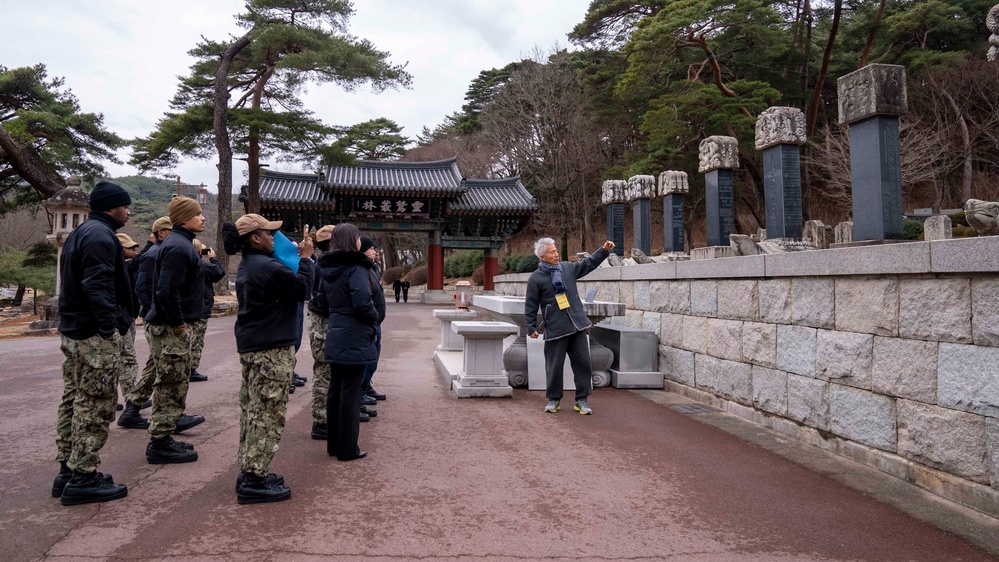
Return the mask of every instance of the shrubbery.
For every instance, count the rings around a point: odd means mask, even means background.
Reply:
[[[906,219],[903,223],[903,239],[908,240],[920,240],[923,234],[923,221],[912,219]]]
[[[473,272],[471,278],[472,284],[475,285],[482,286],[484,282],[484,265],[479,265]]]
[[[406,271],[406,268],[401,266],[397,266],[385,270],[382,275],[382,283],[388,285],[393,283],[397,280],[402,278]]]
[[[476,267],[482,265],[484,258],[484,253],[479,250],[462,250],[454,253],[445,260],[444,265],[444,276],[448,278],[468,277],[475,271]]]
[[[421,265],[413,268],[408,274],[408,280],[412,286],[423,285],[427,283],[428,274],[426,265]]]
[[[537,268],[539,261],[538,257],[533,254],[519,254],[503,256],[501,263],[504,272],[513,273],[523,273],[532,272]]]

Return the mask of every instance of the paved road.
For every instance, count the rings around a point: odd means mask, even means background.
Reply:
[[[235,501],[239,369],[233,341],[231,317],[210,321],[203,369],[211,380],[191,386],[188,411],[209,418],[186,437],[199,447],[198,463],[155,467],[144,462],[145,432],[112,427],[102,469],[130,487],[126,500],[65,509],[48,494],[54,474],[54,419],[61,388],[57,338],[37,338],[0,341],[0,484],[0,559],[7,561],[43,559],[316,560],[329,557],[345,559],[664,559],[702,561],[769,560],[993,560],[970,544],[741,439],[632,392],[600,388],[591,400],[596,416],[580,416],[569,410],[545,416],[543,392],[517,391],[513,400],[455,400],[444,389],[431,361],[439,330],[428,306],[390,304],[377,387],[389,395],[376,420],[362,426],[361,443],[369,458],[343,464],[326,457],[323,443],[310,440],[309,394],[300,389],[290,400],[288,425],[272,469],[284,474],[294,493],[290,502],[239,507]],[[310,373],[311,357],[303,347],[299,372]],[[140,362],[146,355],[145,339],[138,337]]]

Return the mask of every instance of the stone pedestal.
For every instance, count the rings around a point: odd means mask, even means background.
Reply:
[[[620,180],[608,180],[603,182],[602,189],[602,202],[607,208],[607,239],[615,242],[615,248],[611,251],[621,257],[624,253],[624,233],[625,213],[624,204],[626,200],[627,182]]]
[[[899,116],[907,112],[907,97],[904,67],[896,65],[872,64],[838,79],[839,109],[839,123],[849,125],[853,203],[854,241],[901,239],[903,222],[902,193],[899,140]]]
[[[658,347],[659,339],[654,332],[622,326],[595,326],[591,331],[591,339],[612,351],[614,359],[610,368],[611,384],[617,388],[664,388],[664,375],[658,368]]]
[[[463,338],[459,335],[451,330],[451,323],[454,321],[473,321],[478,315],[476,312],[456,309],[433,309],[433,316],[441,321],[440,327],[441,341],[437,348],[438,351],[461,351],[463,348]]]
[[[456,321],[451,323],[451,330],[464,338],[463,355],[463,369],[458,374],[452,385],[452,390],[458,398],[479,397],[512,397],[513,390],[509,383],[507,375],[503,368],[503,339],[518,332],[517,326],[504,322],[488,322]]]

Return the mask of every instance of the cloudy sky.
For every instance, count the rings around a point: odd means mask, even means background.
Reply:
[[[85,111],[104,113],[106,127],[127,139],[148,135],[176,90],[177,76],[186,74],[192,60],[186,53],[203,37],[220,40],[241,31],[232,17],[243,9],[242,0],[43,0],[36,2],[1,0],[3,15],[0,19],[0,64],[11,68],[46,63],[50,76],[63,76]],[[447,115],[460,109],[468,84],[482,70],[501,66],[530,54],[535,47],[547,50],[556,45],[567,46],[566,34],[583,18],[590,0],[354,0],[356,15],[350,19],[350,34],[371,40],[380,49],[390,52],[393,64],[408,63],[407,69],[413,76],[412,89],[373,94],[367,87],[348,94],[332,84],[308,89],[306,105],[328,124],[348,125],[384,116],[404,126],[403,134],[415,139],[424,126],[434,127]],[[185,161],[174,170],[186,183],[207,183],[214,192],[217,175],[213,161]],[[108,170],[115,176],[137,173],[133,167],[108,163]],[[234,162],[234,182],[238,185],[246,165],[239,161]],[[295,171],[289,164],[277,164],[272,169]]]

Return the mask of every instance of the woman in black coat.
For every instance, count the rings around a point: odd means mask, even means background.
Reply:
[[[380,318],[373,300],[374,293],[370,271],[375,265],[360,251],[360,232],[355,226],[345,223],[336,226],[331,239],[331,251],[320,258],[321,291],[326,297],[329,307],[329,321],[326,339],[325,360],[330,364],[331,378],[327,400],[327,452],[342,462],[366,457],[367,453],[358,447],[360,397],[365,365],[376,360],[376,326]]]

